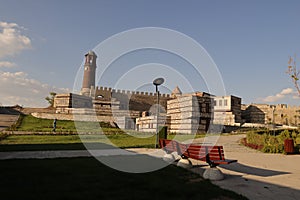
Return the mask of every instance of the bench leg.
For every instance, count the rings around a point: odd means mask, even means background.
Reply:
[[[181,159],[181,158],[180,154],[179,156],[177,152],[173,152],[168,154],[167,152],[163,157],[163,160],[169,163],[174,163],[172,162],[177,161]]]
[[[217,181],[222,180],[224,179],[224,175],[223,174],[217,167],[212,167],[214,168],[208,168],[204,171],[203,176],[203,178],[208,179],[213,181]]]
[[[173,163],[175,160],[174,156],[171,154],[166,154],[163,156],[163,160],[169,163]]]
[[[187,169],[191,168],[192,166],[192,164],[190,160],[189,159],[185,159],[183,158],[179,160],[177,164],[177,166]]]

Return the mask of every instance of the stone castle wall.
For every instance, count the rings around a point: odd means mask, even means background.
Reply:
[[[72,121],[75,120],[79,121],[80,118],[80,121],[98,121],[109,122],[113,121],[113,116],[101,116],[85,114],[74,116],[72,115],[74,114],[67,114],[49,113],[31,113],[31,115],[37,118],[48,119],[54,119],[56,118],[58,120],[68,120]]]
[[[270,124],[272,123],[286,125],[298,126],[300,123],[300,106],[289,106],[285,104],[270,105],[266,104],[251,104],[249,105],[243,106],[242,112],[242,116],[246,121],[248,123],[253,123]]]
[[[104,100],[108,100],[115,99],[120,102],[120,109],[123,110],[148,111],[151,107],[156,104],[157,100],[157,98],[156,93],[148,92],[131,91],[125,90],[116,90],[111,88],[105,87],[96,87],[94,93],[96,98],[102,97]],[[171,99],[171,98],[170,94],[160,94],[160,105],[164,107],[166,109],[167,105],[167,101]]]

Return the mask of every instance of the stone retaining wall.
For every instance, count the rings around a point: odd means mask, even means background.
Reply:
[[[32,116],[39,118],[46,119],[53,119],[62,120],[79,121],[96,121],[109,122],[114,121],[112,116],[105,116],[87,115],[80,115],[64,114],[52,113],[54,114],[48,113],[32,113]]]

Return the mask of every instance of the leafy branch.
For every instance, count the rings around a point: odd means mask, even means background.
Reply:
[[[50,92],[50,95],[45,98],[45,99],[50,105],[50,107],[53,107],[54,105],[54,99],[56,95],[56,93],[54,92]]]
[[[299,78],[300,74],[300,70],[297,69],[296,60],[296,56],[295,54],[294,58],[290,56],[288,63],[288,70],[287,72],[291,78],[295,87],[297,90],[299,97],[300,95],[300,90],[299,81],[298,83],[300,76]]]

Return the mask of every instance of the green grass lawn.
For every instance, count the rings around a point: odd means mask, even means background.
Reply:
[[[116,171],[102,164],[94,158],[63,158],[59,159],[48,159],[4,160],[0,161],[0,185],[1,199],[46,199],[125,199],[233,199],[247,199],[230,191],[224,190],[214,185],[209,181],[204,180],[198,175],[172,165],[160,170],[154,172],[141,174],[132,174]],[[97,149],[101,144],[101,149],[106,148],[112,148],[108,144],[107,139],[116,146],[123,148],[142,147],[149,147],[153,148],[155,143],[155,135],[136,132],[132,131],[129,135],[124,133],[122,130],[110,127],[104,123],[102,129],[105,134],[99,134],[98,122],[82,122],[78,123],[82,132],[91,132],[94,134],[76,135],[77,130],[73,121],[58,121],[57,126],[57,131],[65,134],[49,134],[37,135],[33,134],[23,135],[10,135],[0,134],[0,151],[52,150],[78,150],[85,149],[83,142],[89,144],[90,148]],[[52,120],[37,119],[31,116],[23,116],[12,130],[39,132],[51,132],[52,128]],[[181,135],[176,138],[182,140],[190,139],[190,136]],[[169,135],[168,138],[172,139],[175,135]],[[115,155],[115,159],[122,159]],[[205,135],[197,135],[197,137],[202,137]]]
[[[79,121],[73,122],[75,121],[61,120],[57,120],[56,131],[58,133],[62,132],[65,133],[89,132],[99,132],[103,130],[103,132],[109,131],[111,133],[119,133],[121,129],[110,129],[112,128],[110,124],[105,122],[87,122]],[[16,131],[20,131],[41,132],[52,132],[53,126],[53,120],[51,119],[43,119],[34,117],[31,115],[21,115],[16,125],[12,126],[9,130]]]
[[[247,199],[230,191],[222,189],[214,185],[209,181],[204,180],[198,175],[172,165],[160,170],[151,173],[135,174],[120,172],[110,168],[102,164],[94,158],[69,158],[67,159],[53,159],[31,160],[12,160],[0,161],[0,185],[1,199],[20,199],[24,200],[28,199],[32,200],[37,199],[51,200],[56,199],[92,199],[152,199],[228,199]]]
[[[59,120],[57,122],[57,130],[56,134],[48,133],[46,132],[52,132],[52,126],[53,120],[36,118],[30,115],[22,115],[15,126],[11,127],[11,130],[20,131],[27,131],[31,133],[27,135],[19,135],[15,134],[6,136],[0,133],[0,151],[11,151],[34,150],[58,150],[85,149],[83,143],[95,144],[98,143],[110,144],[111,143],[115,146],[122,148],[136,148],[140,147],[149,148],[154,148],[156,137],[154,133],[145,133],[132,130],[126,130],[126,133],[121,129],[111,127],[110,124],[102,122],[78,122]],[[189,135],[177,135],[175,139],[182,141],[193,138]],[[83,134],[77,135],[77,132],[90,133],[92,134]],[[172,139],[176,136],[171,134],[167,138]],[[201,135],[195,135],[196,138],[206,136],[203,134]],[[45,132],[42,134],[39,132]]]

